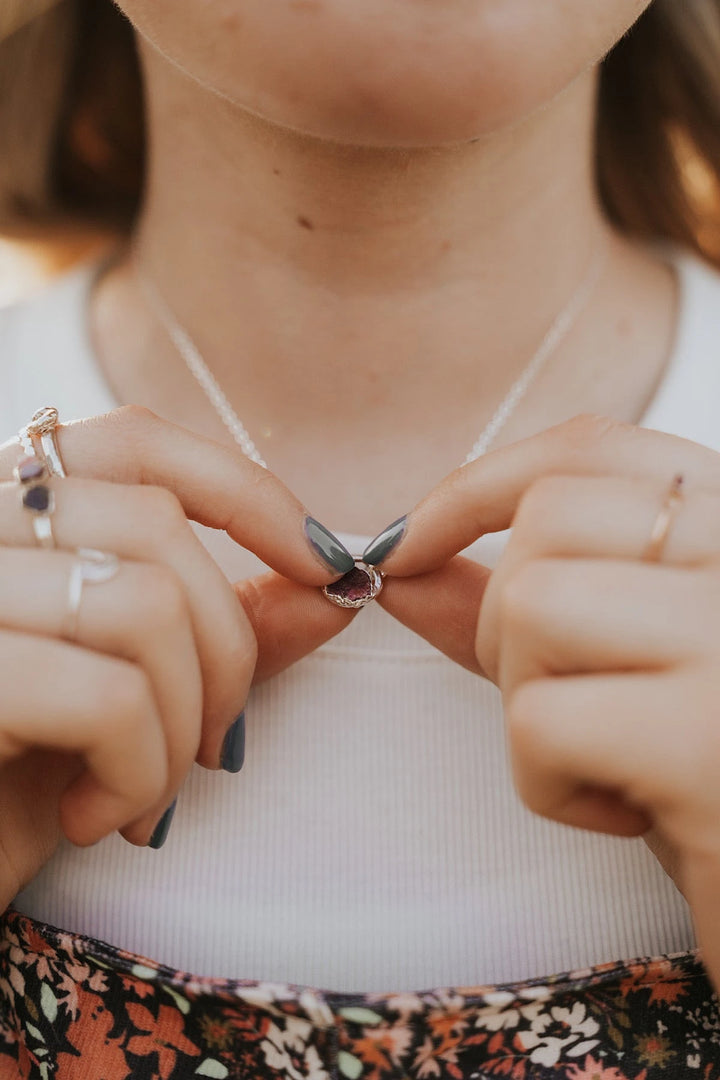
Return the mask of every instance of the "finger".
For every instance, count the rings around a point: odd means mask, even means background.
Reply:
[[[576,827],[622,835],[641,835],[651,826],[653,817],[673,842],[679,842],[677,807],[688,801],[688,793],[707,781],[717,803],[717,761],[703,761],[698,741],[683,733],[678,719],[687,714],[691,681],[666,672],[571,676],[539,679],[524,683],[506,699],[505,711],[514,780],[521,798],[535,813]]]
[[[157,817],[178,791],[195,758],[201,734],[202,706],[202,678],[183,585],[166,566],[122,562],[117,576],[100,584],[85,584],[74,630],[74,644],[138,664],[147,676],[165,733],[167,756],[167,781],[157,806],[152,806],[133,826],[125,838],[142,845],[150,839]],[[0,626],[28,634],[63,637],[67,618],[68,583],[75,557],[68,553],[12,549],[0,549]],[[98,782],[88,774],[77,783],[72,797],[80,804],[83,790],[90,795]],[[28,604],[28,581],[33,583],[33,602]],[[76,696],[83,691],[80,685],[75,691]]]
[[[703,964],[716,988],[720,985],[720,935],[718,931],[717,907],[720,890],[720,853],[716,842],[712,850],[703,851],[684,860],[683,873],[684,891],[690,905]]]
[[[508,695],[522,682],[549,674],[647,669],[660,670],[696,660],[714,648],[720,632],[720,575],[706,571],[610,560],[538,559],[522,565],[506,585],[499,605],[499,686]]]
[[[378,601],[390,614],[453,660],[475,673],[483,673],[475,652],[475,637],[479,610],[490,575],[490,570],[458,555],[444,567],[431,573],[409,578],[387,577]]]
[[[305,536],[306,511],[292,493],[268,470],[252,462],[239,450],[221,445],[164,420],[147,410],[136,406],[127,406],[97,417],[58,426],[56,433],[59,449],[69,475],[128,485],[154,485],[172,492],[189,518],[213,528],[225,530],[236,542],[256,553],[265,563],[284,575],[310,585],[321,585],[336,579],[343,569],[333,569],[318,553]],[[10,480],[21,451],[16,439],[0,447],[0,479]]]
[[[683,473],[691,491],[700,486],[720,490],[720,456],[702,445],[661,432],[620,423],[601,417],[581,416],[532,437],[498,449],[453,472],[410,513],[401,540],[382,563],[383,569],[394,575],[409,576],[435,569],[483,534],[509,528],[522,496],[536,480],[554,474],[585,476],[622,475],[668,484],[674,474]]]
[[[83,774],[64,792],[60,805],[60,824],[71,843],[88,846],[134,819],[158,802],[167,786],[168,770],[165,733],[148,678],[137,665],[59,641],[0,629],[0,682],[4,689],[0,706],[0,763],[16,759],[34,747],[81,753],[96,783],[95,790],[88,790]],[[35,677],[19,680],[18,672],[32,672]],[[77,795],[75,784],[83,784]]]
[[[666,873],[673,881],[683,895],[687,900],[687,891],[684,879],[682,855],[678,848],[669,842],[667,838],[654,826],[642,836],[644,841]]]
[[[125,560],[154,561],[160,568],[169,567],[184,585],[203,681],[203,726],[197,761],[209,769],[219,768],[222,743],[229,727],[243,709],[251,683],[257,651],[252,628],[229,583],[190,526],[175,498],[162,488],[129,486],[70,477],[51,482],[55,493],[53,529],[58,548],[74,549],[81,546],[113,551]],[[20,507],[15,484],[0,484],[0,544],[36,547],[30,515]]]
[[[597,477],[549,476],[536,481],[521,499],[514,518],[512,533],[503,556],[503,566],[512,566],[530,558],[550,556],[626,559],[640,560],[647,548],[654,524],[668,492],[668,477],[637,479],[624,476]],[[664,563],[685,566],[693,566],[717,560],[720,549],[720,493],[698,488],[682,497],[679,511],[672,520],[662,554]]]
[[[549,476],[536,481],[522,497],[514,518],[512,532],[485,595],[477,640],[478,655],[492,679],[497,679],[498,621],[506,585],[526,562],[548,557],[582,557],[640,561],[669,488],[666,481],[640,480],[624,477],[585,477]],[[714,492],[698,489],[683,498],[680,511],[672,521],[663,553],[663,563],[690,567],[716,561],[720,550],[720,498]]]
[[[359,614],[358,610],[342,608],[328,601],[320,590],[299,584],[272,572],[237,582],[234,588],[249,620],[258,644],[258,653],[253,682],[259,683],[279,673],[316,649],[344,629]]]

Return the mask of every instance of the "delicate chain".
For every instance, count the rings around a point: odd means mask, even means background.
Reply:
[[[605,261],[606,249],[602,247],[595,252],[588,274],[565,308],[559,314],[526,368],[512,386],[463,462],[464,465],[471,463],[484,454],[519,402],[525,394],[544,363],[566,335],[583,310],[599,280]]]
[[[463,465],[469,464],[484,454],[532,383],[544,363],[566,335],[586,305],[600,277],[606,257],[606,247],[601,247],[595,253],[588,273],[566,306],[556,318],[537,350],[522,373],[512,386],[464,460]],[[264,468],[268,467],[239,417],[209,369],[196,345],[186,330],[180,324],[152,281],[145,275],[136,256],[134,260],[138,280],[151,307],[164,326],[172,342],[227,428],[246,456]]]
[[[141,272],[136,262],[136,271],[141,285],[155,313],[161,320],[171,340],[224,423],[246,456],[264,468],[269,468],[262,457],[242,422],[233,409],[227,397],[206,364],[197,347],[187,332],[179,323],[151,280]]]

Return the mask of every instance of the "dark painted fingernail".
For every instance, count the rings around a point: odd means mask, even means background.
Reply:
[[[167,838],[174,814],[177,803],[177,797],[160,819],[152,835],[148,845],[150,848],[157,849],[161,848]]]
[[[343,574],[354,568],[355,563],[352,556],[338,539],[328,530],[316,520],[308,516],[305,520],[305,529],[306,535],[312,547],[327,565],[338,572]]]
[[[221,755],[221,768],[231,773],[236,773],[240,771],[244,762],[245,750],[245,715],[244,710],[229,728],[224,740]]]
[[[365,550],[362,557],[363,561],[374,566],[384,560],[399,543],[405,534],[407,523],[407,514],[390,525],[377,536],[368,546]]]

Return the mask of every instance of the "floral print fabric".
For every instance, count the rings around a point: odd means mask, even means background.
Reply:
[[[309,986],[194,976],[95,940],[37,922],[10,908],[0,918],[0,1080],[187,1080],[204,1077],[265,1080],[477,1080],[500,1077],[517,1080],[720,1080],[720,1018],[717,998],[696,952],[608,964],[521,983],[480,987],[448,987],[388,993],[344,993]]]

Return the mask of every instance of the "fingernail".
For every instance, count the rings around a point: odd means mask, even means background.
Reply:
[[[148,845],[150,848],[157,849],[162,847],[167,837],[174,814],[177,802],[177,797],[160,819],[152,835]]]
[[[243,765],[245,753],[245,715],[244,710],[236,719],[228,730],[224,740],[221,755],[221,768],[231,773],[238,773]]]
[[[399,543],[405,533],[407,524],[407,514],[390,525],[377,536],[368,546],[365,550],[362,557],[363,561],[374,566],[384,560]]]
[[[328,530],[316,520],[308,516],[305,520],[305,533],[312,547],[328,566],[340,573],[344,574],[354,568],[355,562],[352,556],[338,539]]]

